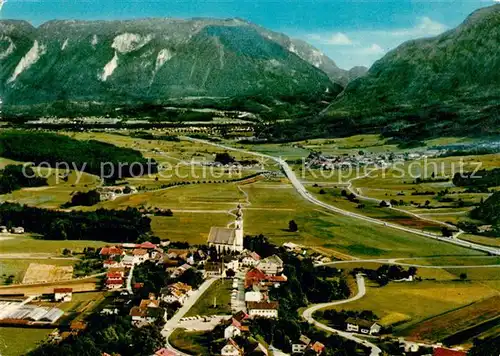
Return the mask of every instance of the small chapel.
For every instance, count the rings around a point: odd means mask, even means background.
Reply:
[[[241,204],[237,206],[236,218],[233,224],[235,227],[211,227],[208,239],[208,243],[209,247],[214,246],[218,253],[231,252],[239,252],[243,251],[243,214]]]

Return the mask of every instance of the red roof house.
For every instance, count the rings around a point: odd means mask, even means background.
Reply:
[[[146,242],[142,243],[137,247],[144,249],[154,249],[158,246],[148,241]]]
[[[103,256],[109,257],[114,256],[119,256],[124,254],[123,250],[120,249],[120,248],[113,246],[111,247],[103,247],[100,251],[100,255]]]
[[[467,354],[466,352],[462,351],[448,349],[437,347],[439,348],[435,348],[433,352],[433,356],[466,356]]]

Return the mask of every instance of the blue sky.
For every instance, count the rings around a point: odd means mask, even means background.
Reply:
[[[121,19],[151,17],[215,17],[222,18],[237,17],[244,18],[262,26],[308,41],[336,61],[339,66],[346,69],[356,65],[368,66],[381,57],[389,50],[409,39],[436,35],[461,23],[467,15],[478,8],[494,4],[495,0],[280,0],[201,0],[134,0],[7,0],[0,14],[1,19],[11,18],[24,19],[36,25],[52,19]]]

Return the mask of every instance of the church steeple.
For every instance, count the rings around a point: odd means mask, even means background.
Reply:
[[[242,251],[243,249],[243,214],[241,204],[238,204],[238,209],[236,213],[235,228],[235,247],[237,251]]]

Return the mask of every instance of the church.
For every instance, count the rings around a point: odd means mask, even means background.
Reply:
[[[236,215],[236,219],[234,223],[234,228],[224,227],[212,227],[209,234],[208,241],[207,240],[209,247],[214,246],[219,253],[230,252],[239,252],[243,251],[243,215],[240,203],[239,203]]]

